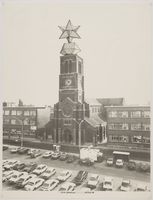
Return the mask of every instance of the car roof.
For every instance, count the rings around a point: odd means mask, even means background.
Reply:
[[[96,174],[91,174],[90,177],[97,178],[98,175]]]
[[[104,177],[104,181],[112,181],[112,178],[110,177]]]
[[[115,161],[124,161],[122,159],[118,159]]]
[[[48,180],[44,183],[48,183],[49,184],[53,182],[58,182],[56,183],[60,182],[56,179],[50,179]]]
[[[129,183],[131,181],[128,179],[123,179],[122,182]]]

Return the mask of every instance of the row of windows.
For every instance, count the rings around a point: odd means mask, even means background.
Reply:
[[[134,143],[149,144],[150,144],[150,138],[149,137],[139,136],[134,136],[130,137],[126,136],[109,136],[109,142],[113,142],[124,143],[128,143],[130,138],[131,140],[131,142]]]
[[[116,117],[123,118],[128,118],[129,117],[134,118],[138,118],[142,117],[146,118],[150,118],[150,111],[134,111],[130,112],[126,111],[112,111],[108,113],[108,117],[113,118],[118,118]]]
[[[61,68],[61,74],[69,73],[73,73],[76,72],[76,62],[74,62],[71,60],[66,60],[66,61],[62,63]],[[82,71],[82,65],[80,61],[78,63],[78,73],[80,73],[81,75]]]
[[[150,131],[150,124],[146,124],[142,123],[144,124],[139,123],[131,124],[131,127],[129,124],[125,123],[121,124],[108,124],[108,129],[111,130],[127,130],[132,129],[130,130],[135,130],[140,131],[138,130]]]
[[[15,110],[9,111],[11,110],[5,110],[4,113],[4,115],[11,115],[15,116],[13,115],[21,116],[19,115],[30,116],[36,116],[36,111],[32,110],[20,111],[22,110]]]
[[[9,120],[11,119],[4,119],[3,122],[5,124],[20,125],[19,124],[21,125],[22,122],[19,120],[13,119]],[[33,120],[25,119],[23,122],[24,125],[34,125],[37,123]]]
[[[100,111],[100,107],[92,107],[91,110],[92,113],[99,113]]]

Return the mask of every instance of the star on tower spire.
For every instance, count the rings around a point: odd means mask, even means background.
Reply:
[[[80,52],[80,50],[78,46],[73,42],[72,43],[73,38],[77,38],[79,39],[81,38],[77,32],[80,27],[81,26],[73,26],[70,20],[69,20],[66,26],[67,27],[59,26],[58,26],[62,32],[61,37],[60,35],[59,39],[64,39],[66,38],[68,42],[69,43],[64,43],[62,49],[60,53],[64,55],[69,54],[75,54],[79,52]]]

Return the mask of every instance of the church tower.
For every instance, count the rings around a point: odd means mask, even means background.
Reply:
[[[76,54],[81,51],[76,43],[71,41],[75,38],[80,38],[77,32],[80,26],[73,26],[70,19],[65,27],[58,26],[62,32],[60,39],[67,39],[67,43],[64,43],[60,53],[62,54],[60,58],[60,64],[59,87],[59,101],[54,107],[54,142],[60,144],[66,144],[81,145],[82,138],[84,134],[83,124],[85,115],[84,89],[84,78],[83,59]]]

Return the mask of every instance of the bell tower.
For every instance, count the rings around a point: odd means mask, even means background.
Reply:
[[[74,38],[81,39],[77,32],[80,26],[73,26],[70,19],[65,27],[58,26],[62,32],[62,33],[59,39],[67,39],[67,43],[64,43],[60,52],[62,54],[60,57],[60,64],[59,87],[59,101],[54,107],[54,142],[59,144],[64,143],[76,145],[80,145],[83,132],[83,130],[81,127],[84,120],[85,113],[84,90],[84,76],[83,59],[76,54],[81,51],[76,43],[72,41]]]

